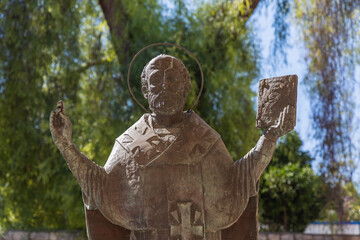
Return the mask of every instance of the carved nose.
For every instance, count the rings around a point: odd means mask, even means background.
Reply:
[[[167,83],[165,75],[163,78],[163,85],[162,83],[163,86],[164,91],[167,87]]]

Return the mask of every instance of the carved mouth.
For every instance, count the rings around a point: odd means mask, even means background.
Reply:
[[[150,102],[150,107],[151,105],[152,110],[172,113],[178,110],[179,110],[180,106],[181,100],[180,101],[181,96],[177,96],[177,95],[173,93],[171,94],[165,93],[161,93],[163,94],[158,94],[157,96],[153,96]]]
[[[175,104],[176,104],[176,96],[175,96],[171,94],[163,93],[164,94],[159,94],[159,95],[154,97],[153,101],[154,101],[155,106],[160,106],[158,107],[165,106],[171,106]]]

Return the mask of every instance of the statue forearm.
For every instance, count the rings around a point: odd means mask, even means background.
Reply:
[[[231,181],[236,185],[235,189],[242,191],[240,195],[239,201],[244,203],[248,201],[249,197],[256,195],[258,190],[257,187],[257,183],[263,171],[269,163],[271,159],[276,146],[276,139],[266,134],[261,136],[258,141],[254,148],[251,149],[245,156],[234,163],[234,171],[232,175],[233,180]]]
[[[276,140],[278,139],[274,138],[270,137],[271,136],[262,135],[255,146],[251,151],[254,158],[256,171],[255,172],[256,179],[259,179],[263,171],[269,163],[271,159],[275,149],[276,145]]]
[[[71,142],[65,146],[59,147],[60,152],[66,161],[71,171],[77,180],[82,189],[84,193],[88,198],[91,204],[99,205],[100,195],[106,180],[106,172],[103,167],[99,166],[94,162],[89,159],[79,151],[75,144]]]

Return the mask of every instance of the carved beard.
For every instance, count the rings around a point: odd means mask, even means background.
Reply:
[[[155,113],[159,113],[165,115],[172,115],[178,112],[183,110],[185,104],[185,100],[180,94],[174,93],[168,93],[167,91],[163,91],[157,94],[153,94],[149,93],[148,100],[150,109]]]

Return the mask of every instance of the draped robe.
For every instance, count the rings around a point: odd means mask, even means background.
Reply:
[[[188,112],[182,125],[175,129],[163,129],[160,133],[153,128],[151,122],[151,117],[148,113],[115,140],[115,144],[107,162],[104,167],[96,166],[91,166],[77,178],[82,188],[86,214],[88,237],[93,240],[102,239],[160,240],[165,239],[201,239],[220,240],[222,231],[236,223],[245,209],[250,198],[257,195],[257,183],[262,172],[269,162],[276,144],[262,136],[256,145],[246,156],[235,162],[231,158],[219,134],[209,126],[197,115],[193,112]]]

